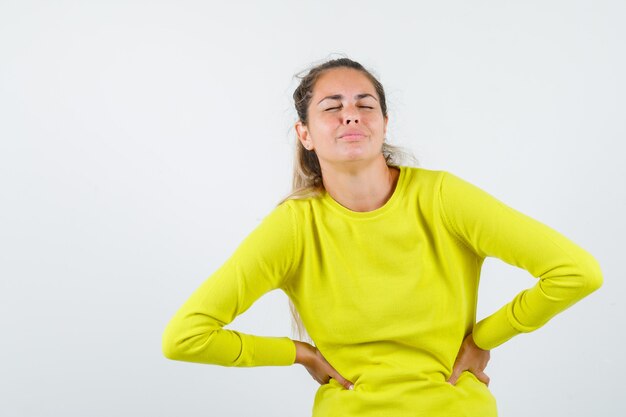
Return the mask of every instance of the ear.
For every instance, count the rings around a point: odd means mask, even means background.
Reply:
[[[313,149],[311,141],[310,141],[308,129],[301,121],[297,121],[295,125],[295,128],[297,136],[300,141],[305,148],[310,150]]]
[[[388,122],[388,116],[385,116],[384,119],[384,137],[386,137],[387,126]]]

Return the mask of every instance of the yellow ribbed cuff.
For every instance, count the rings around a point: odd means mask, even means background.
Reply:
[[[512,326],[508,315],[509,303],[493,314],[483,319],[474,326],[473,333],[473,338],[476,345],[482,349],[486,350],[490,350],[509,340],[514,336],[522,332]]]
[[[240,333],[245,347],[243,356],[237,361],[236,366],[287,366],[295,363],[296,353],[296,347],[294,341],[287,337],[282,337],[260,336]]]

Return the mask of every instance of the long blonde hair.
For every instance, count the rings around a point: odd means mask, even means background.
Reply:
[[[379,97],[383,116],[387,118],[387,111],[385,95],[382,84],[367,70],[361,64],[347,58],[329,60],[310,69],[305,75],[295,75],[302,80],[293,94],[294,101],[299,120],[306,125],[308,121],[308,108],[313,92],[314,85],[323,71],[333,68],[344,67],[356,69],[363,72],[370,80],[374,86]],[[292,188],[291,192],[276,205],[279,205],[290,199],[300,199],[321,196],[324,190],[321,168],[315,151],[306,149],[296,136],[296,146],[293,169]],[[417,159],[408,151],[401,147],[389,144],[385,138],[382,147],[382,152],[388,166],[411,165],[418,165]],[[292,320],[292,335],[313,345],[314,343],[307,331],[293,302],[289,298],[289,304]]]

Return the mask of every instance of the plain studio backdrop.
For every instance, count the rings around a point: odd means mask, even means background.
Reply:
[[[386,87],[390,117],[388,140],[413,152],[421,167],[452,171],[515,208],[561,232],[597,257],[604,274],[604,286],[533,333],[520,335],[493,350],[487,371],[501,416],[625,416],[623,346],[625,277],[619,262],[624,259],[626,67],[626,7],[624,1],[314,1],[214,2],[206,1],[0,1],[0,362],[0,415],[9,417],[42,416],[309,416],[318,385],[303,366],[235,368],[170,361],[161,354],[161,335],[168,321],[192,292],[215,271],[290,189],[296,118],[291,96],[297,82],[293,75],[326,58],[346,55],[370,68]],[[537,280],[526,271],[489,257],[483,268],[477,319],[487,316]],[[286,294],[277,289],[266,294],[226,328],[260,335],[293,337]]]

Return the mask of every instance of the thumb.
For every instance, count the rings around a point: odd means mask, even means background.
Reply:
[[[485,371],[477,371],[479,372],[475,372],[475,377],[476,375],[477,379],[484,383],[488,386],[490,381],[490,378],[483,372]]]
[[[455,385],[462,372],[461,368],[459,365],[455,365],[455,366],[451,375],[447,382],[448,382],[453,385]]]
[[[333,378],[343,386],[347,389],[352,390],[353,388],[353,383],[344,378],[338,373],[337,372],[333,372],[333,374],[332,378]]]

